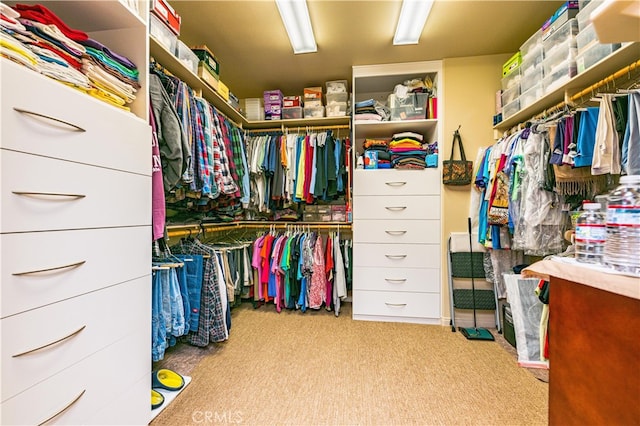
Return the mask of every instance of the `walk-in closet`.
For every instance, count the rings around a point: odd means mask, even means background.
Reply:
[[[400,0],[368,1],[275,0],[246,1],[136,0],[10,1],[0,2],[0,193],[0,424],[145,425],[231,424],[360,425],[468,424],[477,425],[627,425],[640,423],[640,347],[630,330],[640,329],[640,10],[637,0],[469,1]]]

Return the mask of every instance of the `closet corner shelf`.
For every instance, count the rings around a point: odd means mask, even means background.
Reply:
[[[532,104],[494,126],[494,129],[503,131],[527,120],[546,109],[554,106],[565,100],[565,91],[570,95],[575,93],[606,77],[639,59],[640,57],[640,42],[634,42],[621,47],[610,55],[574,77],[564,84],[553,91],[547,94]]]
[[[233,122],[240,127],[246,126],[247,120],[240,112],[235,109],[212,88],[189,69],[184,66],[181,61],[171,53],[152,36],[150,34],[149,39],[149,51],[151,56],[161,65],[193,89],[202,91],[202,96],[210,102],[217,109]]]

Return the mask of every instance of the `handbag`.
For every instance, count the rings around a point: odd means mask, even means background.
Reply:
[[[471,183],[473,171],[473,162],[466,160],[466,158],[460,134],[458,130],[455,130],[452,145],[451,155],[449,160],[443,160],[443,184],[448,185],[467,185]],[[461,160],[453,160],[456,143],[459,147]]]

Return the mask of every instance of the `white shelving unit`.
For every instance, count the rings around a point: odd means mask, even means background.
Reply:
[[[353,220],[354,262],[352,303],[354,320],[362,320],[441,324],[441,270],[441,200],[440,167],[421,170],[377,169],[355,169],[353,179]],[[438,115],[442,110],[442,66],[440,61],[353,67],[354,102],[372,99],[385,102],[396,85],[410,79],[423,79],[428,75],[434,82],[437,89]],[[394,133],[410,131],[422,134],[425,142],[442,141],[442,127],[438,122],[443,118],[376,122],[359,121],[353,115],[354,155],[363,153],[362,144],[366,138],[391,138]]]

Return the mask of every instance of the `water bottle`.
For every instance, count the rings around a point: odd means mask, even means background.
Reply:
[[[607,201],[606,223],[607,233],[604,254],[604,263],[620,272],[640,275],[640,175],[621,177],[619,186],[609,194]]]
[[[604,214],[600,212],[601,207],[601,203],[585,203],[583,206],[583,211],[577,219],[575,233],[575,257],[578,262],[601,264],[603,263],[604,247],[606,236],[606,219]]]

